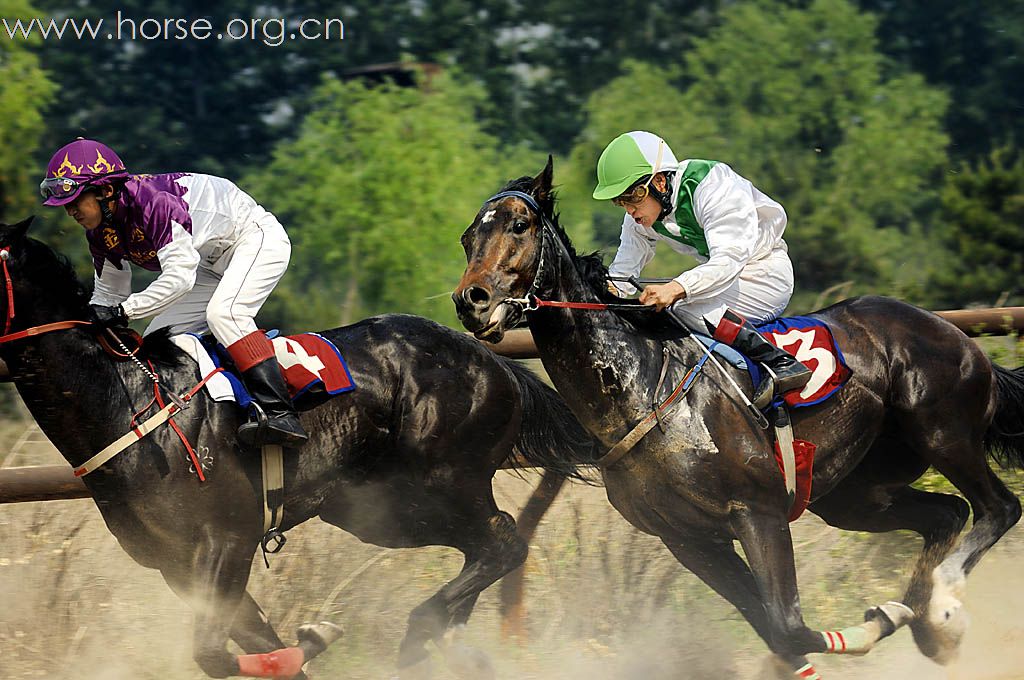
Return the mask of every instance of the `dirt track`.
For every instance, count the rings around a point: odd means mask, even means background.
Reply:
[[[484,593],[467,633],[468,641],[491,654],[501,679],[648,680],[725,677],[757,678],[768,653],[736,612],[675,563],[655,539],[636,533],[608,506],[601,489],[574,486],[564,493],[538,531],[527,567],[528,644],[519,645],[500,639],[496,587]],[[191,615],[155,574],[129,561],[106,530],[90,500],[5,506],[0,513],[0,676],[13,678],[197,680],[204,677],[191,661]],[[449,549],[389,551],[363,544],[328,526],[313,521],[290,533],[288,546],[267,571],[257,559],[250,588],[287,640],[300,622],[326,618],[345,625],[348,634],[311,666],[314,678],[387,679],[408,612],[458,571],[461,557]],[[1024,677],[1024,623],[1014,615],[1024,607],[1020,565],[1024,535],[1019,526],[980,564],[969,582],[967,606],[973,620],[959,663],[946,670],[921,657],[904,629],[865,658],[817,657],[814,661],[825,678],[884,678],[1005,680]],[[811,626],[834,629],[857,623],[865,606],[899,596],[919,540],[907,534],[872,536],[837,532],[808,516],[794,525],[804,614]],[[503,472],[498,482],[498,505],[515,512],[534,484]],[[54,463],[60,459],[47,445],[26,446],[14,464]],[[0,443],[10,444],[18,428],[10,428]],[[453,677],[439,666],[435,678]]]

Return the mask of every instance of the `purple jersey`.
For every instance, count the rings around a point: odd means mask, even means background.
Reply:
[[[161,271],[157,252],[172,240],[171,228],[172,220],[192,234],[192,222],[186,195],[189,188],[175,181],[189,176],[188,172],[156,175],[133,175],[125,184],[118,199],[113,223],[88,231],[87,236],[96,272],[102,274],[104,260],[109,260],[120,269],[125,259],[150,271]]]

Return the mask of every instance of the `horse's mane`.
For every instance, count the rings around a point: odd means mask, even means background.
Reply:
[[[32,282],[38,291],[40,299],[49,300],[65,300],[84,311],[90,298],[90,291],[82,284],[69,259],[42,242],[32,238],[27,238],[23,269],[25,277]]]
[[[604,264],[601,250],[582,255],[578,254],[570,238],[559,222],[559,214],[554,211],[557,198],[556,191],[548,191],[547,197],[538,200],[539,206],[552,225],[556,234],[568,252],[578,273],[594,294],[604,303],[621,304],[635,304],[638,308],[638,312],[622,311],[616,312],[621,318],[634,326],[641,334],[660,339],[679,338],[682,331],[664,314],[655,314],[648,310],[640,309],[641,305],[637,300],[620,298],[609,291],[607,285],[608,267]],[[501,191],[520,191],[533,195],[534,177],[522,176],[509,182]]]
[[[74,267],[68,258],[37,239],[26,238],[26,254],[22,268],[25,278],[33,283],[35,290],[35,298],[41,300],[64,300],[78,312],[83,320],[89,318],[88,305],[93,291],[81,282]],[[157,363],[168,365],[176,365],[184,353],[170,339],[169,329],[165,333],[162,329],[146,337],[143,354]]]

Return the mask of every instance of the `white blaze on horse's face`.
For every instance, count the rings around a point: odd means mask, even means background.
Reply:
[[[492,209],[486,212],[481,219],[481,223],[488,223],[494,219],[495,213],[496,211]]]

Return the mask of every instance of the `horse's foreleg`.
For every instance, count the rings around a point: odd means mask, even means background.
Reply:
[[[773,652],[787,659],[798,658],[810,653],[820,653],[828,650],[827,641],[822,634],[807,627],[803,620],[800,607],[791,535],[786,517],[781,513],[755,512],[743,506],[734,508],[730,513],[729,522],[742,547],[757,586],[768,619],[769,635],[764,638]],[[799,677],[816,678],[817,674],[811,665],[793,669]]]
[[[281,648],[286,645],[279,637],[261,608],[248,591],[244,591],[230,631],[230,637],[236,643],[247,653],[255,653],[270,652]]]
[[[191,564],[176,564],[173,570],[163,570],[165,578],[175,591],[187,598],[195,612],[193,657],[202,670],[211,677],[220,678],[241,674],[237,658],[227,650],[227,641],[233,628],[235,616],[244,597],[254,549],[228,537],[208,535],[203,537]]]
[[[499,512],[487,520],[479,530],[468,529],[471,539],[460,538],[459,547],[467,557],[460,574],[412,612],[406,634],[400,646],[398,663],[399,669],[410,668],[423,661],[427,655],[424,645],[429,639],[435,641],[440,648],[464,652],[456,655],[448,654],[449,663],[457,674],[467,677],[484,678],[487,672],[481,656],[446,642],[444,636],[452,622],[465,623],[480,592],[523,563],[527,553],[527,545],[516,532],[514,520],[507,513]]]
[[[808,672],[807,678],[815,678],[813,669],[803,655],[783,653],[772,648],[773,629],[755,579],[749,567],[736,552],[732,541],[723,541],[693,536],[684,538],[678,537],[672,540],[662,539],[665,544],[680,563],[735,607],[785,665],[793,673]]]

